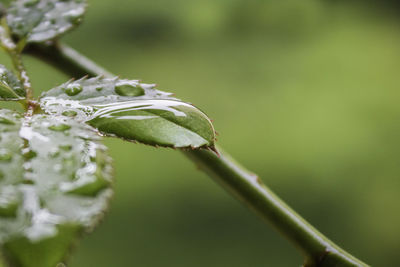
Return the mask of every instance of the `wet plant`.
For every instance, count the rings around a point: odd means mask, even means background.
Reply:
[[[1,2],[0,11],[1,17],[0,36],[1,46],[10,56],[14,71],[0,65],[0,100],[21,103],[24,112],[0,108],[0,243],[1,253],[5,266],[28,267],[52,267],[65,263],[71,247],[81,235],[91,231],[106,212],[112,192],[112,164],[106,148],[101,142],[103,137],[116,137],[124,140],[155,146],[179,149],[211,176],[222,186],[268,221],[299,248],[305,257],[304,266],[367,266],[338,247],[311,226],[268,189],[259,178],[239,165],[215,143],[215,131],[208,116],[193,105],[182,101],[169,93],[156,89],[154,84],[148,84],[135,80],[120,78],[109,73],[76,51],[60,42],[59,37],[80,24],[86,9],[86,2],[82,0],[17,0]],[[45,92],[39,98],[35,98],[29,76],[24,66],[22,58],[24,52],[33,55],[75,78]]]

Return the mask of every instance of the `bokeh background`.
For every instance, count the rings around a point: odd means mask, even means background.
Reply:
[[[400,246],[400,87],[400,9],[396,1],[260,0],[92,0],[86,19],[81,27],[64,38],[66,42],[115,73],[127,78],[139,78],[146,82],[156,82],[162,90],[175,92],[178,97],[196,104],[213,119],[219,135],[218,143],[252,171],[309,221],[338,244],[373,266],[400,266],[399,250]],[[292,246],[258,218],[230,196],[177,151],[124,143],[120,140],[106,139],[114,158],[116,178],[114,199],[109,214],[93,234],[84,238],[73,255],[69,267],[171,266],[212,267],[300,266],[302,259]],[[37,94],[70,78],[31,58],[26,58]],[[8,65],[6,56],[1,53],[0,59]]]

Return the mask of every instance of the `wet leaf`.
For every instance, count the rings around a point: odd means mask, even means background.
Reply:
[[[25,92],[22,85],[16,76],[2,65],[0,65],[0,100],[20,100],[24,98],[25,96]]]
[[[0,110],[0,242],[1,250],[7,260],[16,266],[27,267],[53,267],[63,260],[75,239],[83,232],[92,229],[102,216],[112,192],[110,187],[111,179],[111,171],[110,160],[103,145],[99,143],[99,137],[90,126],[74,121],[64,116],[35,115],[24,119],[17,113],[7,110]]]
[[[13,34],[17,36],[21,39],[26,38],[26,42],[41,42],[55,38],[68,31],[80,23],[85,12],[86,5],[86,1],[82,0],[17,0],[12,2],[7,12],[7,23]]]
[[[194,148],[205,147],[213,147],[215,139],[215,133],[211,122],[205,114],[192,105],[181,101],[171,96],[171,94],[154,89],[155,85],[141,83],[137,80],[109,79],[98,77],[68,82],[45,93],[41,99],[41,108],[50,114],[71,114],[77,121],[84,121],[106,135],[116,136],[131,141],[137,141],[147,144],[174,147],[190,147]]]

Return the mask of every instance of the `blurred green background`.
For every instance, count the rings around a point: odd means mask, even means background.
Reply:
[[[113,72],[127,78],[139,78],[146,82],[156,82],[162,90],[175,92],[179,98],[195,103],[211,117],[219,134],[219,144],[251,170],[260,175],[263,181],[315,226],[337,243],[363,260],[375,266],[400,266],[398,251],[400,247],[400,108],[399,104],[400,34],[399,6],[393,1],[285,0],[281,1],[229,0],[92,0],[85,22],[80,28],[64,38],[66,42]],[[292,246],[243,206],[232,198],[177,151],[124,143],[118,140],[106,139],[115,162],[115,195],[110,212],[93,234],[84,238],[72,256],[69,267],[170,266],[213,267],[300,266],[302,259]],[[70,78],[31,58],[26,58],[37,94]],[[0,54],[1,61],[7,63],[7,56]]]

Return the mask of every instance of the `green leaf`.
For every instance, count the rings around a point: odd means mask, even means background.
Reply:
[[[136,80],[127,80],[115,78],[111,79],[98,77],[89,79],[84,78],[77,81],[70,81],[45,93],[41,99],[41,108],[50,114],[62,114],[72,116],[79,121],[85,121],[105,135],[116,136],[131,141],[138,141],[146,144],[180,148],[187,147],[197,148],[202,147],[214,147],[215,133],[212,124],[206,115],[194,106],[172,97],[171,94],[154,89],[155,85],[141,83]]]
[[[24,99],[25,95],[25,92],[22,85],[16,76],[2,65],[0,65],[0,100],[20,100]]]
[[[7,110],[0,110],[0,245],[2,253],[12,266],[27,267],[53,267],[63,260],[74,241],[81,233],[92,229],[103,215],[112,192],[110,187],[111,179],[111,171],[110,160],[103,145],[99,143],[100,138],[90,126],[72,120],[68,117],[62,116],[37,115],[23,119],[20,114]]]
[[[17,0],[12,2],[7,12],[7,23],[13,34],[17,36],[21,39],[26,39],[27,42],[41,42],[55,38],[68,31],[80,23],[85,12],[86,4],[85,0]]]

